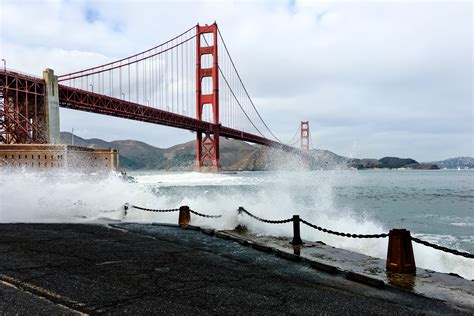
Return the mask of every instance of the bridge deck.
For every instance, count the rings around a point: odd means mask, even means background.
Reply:
[[[194,131],[204,131],[208,130],[212,131],[216,129],[217,125],[204,121],[155,108],[134,103],[119,99],[61,85],[59,85],[59,94],[60,106],[66,108],[135,120],[156,124]],[[288,150],[294,150],[294,148],[287,146],[260,136],[244,132],[227,127],[221,126],[219,132],[220,136],[241,140],[263,145],[282,148]]]
[[[140,121],[183,129],[193,131],[214,131],[219,129],[219,135],[225,137],[277,148],[287,151],[298,151],[294,148],[263,137],[231,128],[219,125],[155,108],[100,94],[63,85],[59,85],[59,99],[60,107],[76,110],[117,117]],[[45,83],[43,79],[24,74],[17,72],[0,70],[0,95],[5,88],[11,88],[13,83],[18,91],[26,94],[37,93],[38,90],[44,96],[44,87]],[[37,87],[41,85],[41,89],[32,90],[32,87]],[[18,87],[17,82],[25,83]]]

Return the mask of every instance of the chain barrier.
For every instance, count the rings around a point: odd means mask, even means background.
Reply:
[[[262,222],[272,224],[280,224],[292,222],[294,220],[291,218],[283,220],[269,220],[258,217],[252,214],[246,210],[242,207],[239,207],[238,211],[240,215],[242,212],[255,219]]]
[[[390,235],[386,233],[378,234],[353,234],[334,231],[315,225],[305,220],[300,218],[299,221],[310,227],[328,234],[332,234],[338,236],[353,238],[385,238]],[[468,258],[474,258],[474,254],[469,253],[456,250],[430,243],[414,237],[411,237],[411,240],[418,243],[441,251]],[[240,206],[238,210],[239,214],[244,213],[255,219],[265,223],[276,224],[281,224],[291,222],[293,221],[293,218],[282,220],[269,220],[258,217],[249,212]],[[298,234],[299,236],[299,229]]]
[[[468,258],[474,258],[474,254],[463,252],[434,244],[431,243],[414,237],[411,237],[411,240],[418,243],[438,250],[456,255],[461,256]]]
[[[209,215],[203,214],[193,210],[189,209],[189,213],[190,212],[196,215],[207,218],[219,218],[223,216],[221,215]]]
[[[179,209],[153,209],[145,208],[133,205],[132,206],[133,208],[145,211],[152,212],[172,212],[179,211]]]
[[[345,233],[334,231],[327,229],[321,227],[310,223],[302,219],[300,219],[300,221],[308,226],[318,230],[326,233],[344,237],[357,238],[384,238],[390,236],[387,234],[355,234]]]
[[[175,209],[153,209],[145,208],[133,205],[132,206],[133,208],[145,211],[152,212],[173,212],[181,210],[179,208]],[[219,218],[223,216],[221,215],[208,215],[189,209],[190,212],[196,215],[207,218]]]
[[[377,234],[369,235],[355,234],[343,233],[323,228],[315,225],[308,222],[303,219],[300,219],[300,223],[301,222],[313,228],[326,233],[333,234],[338,236],[356,238],[383,238],[388,237],[388,234]],[[258,220],[262,222],[273,224],[281,224],[291,222],[293,221],[293,218],[282,220],[269,220],[258,217],[249,212],[242,207],[240,207],[238,211],[241,213],[243,212],[253,218]]]
[[[312,228],[325,233],[332,234],[337,236],[353,238],[385,238],[390,235],[385,233],[379,234],[354,234],[339,232],[327,229],[313,224],[303,219],[299,219],[299,221],[308,226]],[[455,255],[462,256],[468,258],[474,258],[474,254],[469,253],[456,250],[434,244],[420,239],[415,237],[411,237],[411,240],[415,242],[431,248]],[[239,206],[238,213],[240,214],[244,213],[253,218],[261,222],[272,224],[282,224],[286,223],[293,222],[293,218],[291,218],[280,220],[270,220],[259,217],[251,213],[244,208]],[[133,208],[145,211],[152,212],[175,212],[180,210],[179,208],[175,209],[150,209],[132,205]],[[223,215],[209,215],[205,214],[189,209],[189,212],[201,217],[210,218],[219,218]]]

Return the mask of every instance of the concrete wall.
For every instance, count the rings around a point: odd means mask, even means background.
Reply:
[[[45,100],[46,114],[46,125],[47,133],[46,131],[47,139],[48,143],[53,144],[60,144],[60,129],[59,106],[59,99],[58,78],[54,75],[54,71],[48,68],[43,71],[43,77],[46,83],[46,96]]]
[[[24,168],[28,170],[45,170],[58,169],[89,172],[104,171],[118,171],[119,167],[119,154],[117,149],[96,149],[76,146],[64,145],[30,145],[24,144],[8,145],[0,144],[0,168]]]

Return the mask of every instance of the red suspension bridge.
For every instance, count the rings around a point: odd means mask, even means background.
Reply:
[[[59,107],[130,119],[193,131],[197,133],[196,152],[196,171],[204,167],[216,170],[220,169],[219,146],[219,137],[225,137],[278,148],[286,151],[301,152],[292,146],[300,141],[302,154],[307,154],[309,147],[309,126],[307,122],[301,124],[300,139],[293,139],[287,144],[280,141],[262,118],[245,86],[216,23],[203,26],[197,25],[164,43],[142,52],[116,61],[83,70],[57,76],[49,69],[45,70],[42,79],[3,69],[0,79],[0,143],[9,144],[34,143],[59,143]]]

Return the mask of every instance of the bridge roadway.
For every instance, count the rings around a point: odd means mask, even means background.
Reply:
[[[206,314],[260,314],[264,315],[299,314],[369,315],[374,314],[431,314],[454,315],[464,313],[442,302],[390,288],[378,289],[312,269],[301,263],[297,263],[245,246],[233,241],[212,237],[195,230],[184,230],[172,226],[145,224],[89,225],[80,224],[0,224],[0,314],[76,314],[80,313],[157,314],[176,314],[183,315]]]
[[[290,152],[298,152],[298,150],[290,146],[253,134],[189,117],[152,107],[142,105],[124,100],[104,95],[59,84],[59,106],[64,108],[129,119],[178,128],[193,131],[199,131],[204,132],[209,131],[214,132],[218,130],[220,136],[254,143],[281,149]],[[20,93],[31,94],[35,92],[31,89],[39,84],[45,86],[44,80],[36,77],[8,70],[0,70],[0,89],[4,87],[11,89]]]
[[[214,131],[218,126],[212,123],[181,115],[151,107],[138,104],[119,99],[98,94],[83,90],[73,88],[63,85],[59,85],[59,99],[61,107],[118,117],[184,129],[194,131],[201,131],[203,132],[207,130]],[[289,151],[294,151],[294,148],[266,138],[220,125],[219,130],[220,136],[283,149]]]

